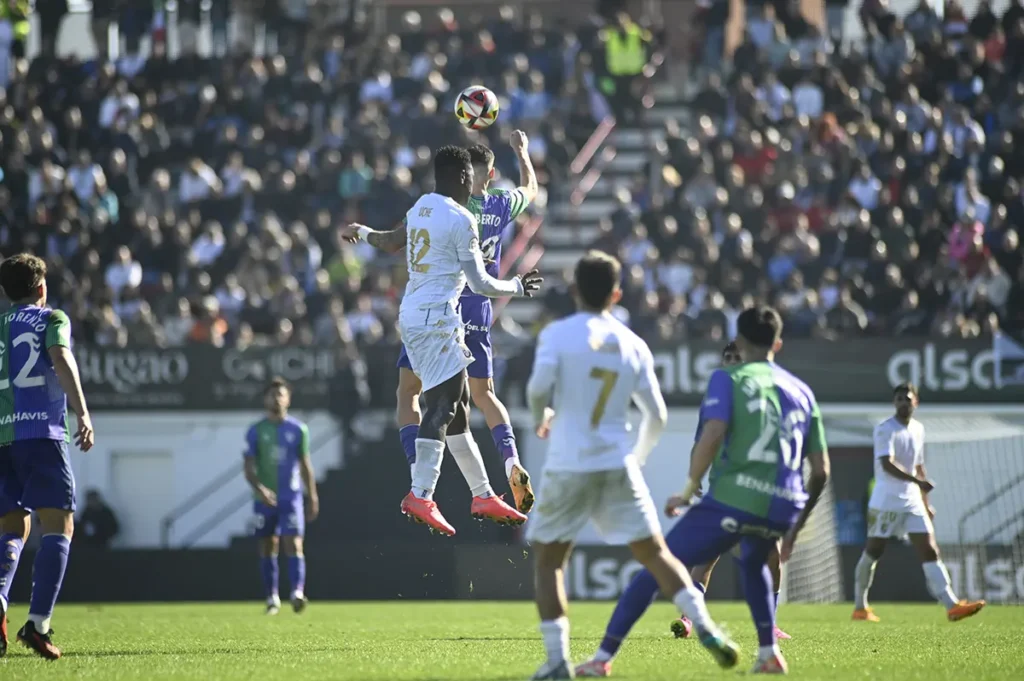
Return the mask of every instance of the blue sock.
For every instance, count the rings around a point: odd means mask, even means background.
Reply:
[[[401,443],[408,462],[411,467],[416,462],[416,447],[415,442],[418,436],[419,430],[419,425],[415,424],[410,424],[401,428],[399,432]]]
[[[278,596],[279,592],[278,584],[279,578],[279,572],[278,555],[271,556],[261,556],[260,562],[265,594],[268,599]]]
[[[771,574],[766,562],[770,546],[762,546],[753,538],[744,538],[741,545],[743,555],[739,564],[741,580],[745,597],[758,634],[759,646],[770,647],[776,644],[774,629],[774,602],[772,596],[772,583]]]
[[[701,594],[706,594],[706,589],[704,585],[700,582],[696,582],[695,581],[694,586]]]
[[[304,593],[305,580],[306,576],[306,562],[304,556],[288,556],[288,563],[289,580],[293,593],[297,591]]]
[[[33,585],[29,611],[30,615],[47,619],[52,615],[62,583],[66,568],[70,549],[70,538],[60,534],[47,534],[42,537],[41,543],[34,562]]]
[[[518,454],[515,436],[509,424],[500,424],[491,429],[492,438],[496,447],[501,455],[504,462],[514,459],[518,459]]]
[[[18,565],[23,547],[23,542],[19,534],[5,534],[0,537],[0,599],[3,605],[9,603],[9,594]]]
[[[645,569],[638,573],[631,581],[619,600],[610,620],[604,637],[599,649],[610,658],[614,656],[631,629],[648,608],[656,597],[659,589],[656,581],[650,572]]]

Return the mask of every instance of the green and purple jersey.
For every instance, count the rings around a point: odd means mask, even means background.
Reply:
[[[309,456],[309,431],[307,425],[290,415],[278,422],[265,417],[251,426],[247,432],[245,456],[253,458],[255,462],[257,477],[261,484],[276,494],[280,506],[302,496],[302,484],[300,476],[300,460]]]
[[[71,347],[71,328],[69,318],[63,311],[32,305],[16,305],[0,316],[0,445],[6,445],[16,441],[35,439],[71,441],[67,418],[67,400],[47,351],[54,346]]]
[[[502,240],[506,230],[522,213],[528,207],[529,203],[522,191],[518,188],[513,190],[495,189],[488,189],[483,196],[471,196],[465,206],[476,219],[478,224],[480,248],[485,262],[486,271],[493,277],[499,277]],[[472,297],[487,298],[475,293],[467,286],[462,293],[463,298]]]
[[[806,503],[807,495],[804,483],[803,463],[808,452],[827,452],[827,447],[822,418],[813,392],[804,382],[773,362],[752,362],[718,370],[712,375],[701,410],[704,421],[721,420],[728,425],[723,445],[712,466],[709,496],[718,502],[773,521],[790,522]]]

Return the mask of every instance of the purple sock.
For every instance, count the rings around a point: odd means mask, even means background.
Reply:
[[[42,537],[40,546],[34,562],[33,585],[29,614],[46,618],[51,617],[61,586],[67,564],[70,547],[70,538],[59,534],[47,534]]]
[[[645,569],[640,572],[633,578],[620,598],[613,613],[600,646],[601,650],[610,655],[614,656],[631,629],[649,607],[658,594],[658,585],[651,573]]]
[[[771,573],[767,565],[767,558],[772,546],[771,542],[755,537],[745,537],[741,543],[741,558],[739,562],[740,575],[744,594],[758,634],[759,645],[763,647],[776,645],[774,628],[774,604]]]
[[[495,445],[502,456],[503,462],[513,458],[518,459],[518,453],[514,434],[510,425],[506,424],[500,424],[491,429],[492,437]]]
[[[401,428],[399,432],[401,443],[409,464],[411,466],[416,462],[416,446],[415,442],[418,436],[419,430],[419,425],[415,424],[410,424]]]
[[[272,556],[261,556],[260,560],[261,570],[264,586],[265,594],[268,599],[279,595],[278,583],[279,579],[279,567],[277,554]]]
[[[306,574],[306,562],[304,556],[288,556],[288,565],[289,579],[293,593],[297,591],[304,593],[304,589]]]
[[[10,589],[17,569],[23,547],[23,542],[19,534],[5,534],[0,537],[0,598],[4,603],[8,603]]]

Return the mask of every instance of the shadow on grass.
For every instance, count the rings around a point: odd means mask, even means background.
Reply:
[[[81,659],[121,657],[148,657],[189,656],[258,655],[269,653],[279,653],[276,649],[272,650],[215,648],[211,649],[151,650],[143,649],[121,650],[83,651],[67,651],[62,653],[62,658],[77,658]],[[347,652],[357,649],[351,646],[337,647],[302,648],[302,653],[324,653]]]

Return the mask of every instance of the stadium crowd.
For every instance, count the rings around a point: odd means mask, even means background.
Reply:
[[[921,335],[970,338],[1002,330],[1024,331],[1024,266],[1020,240],[1024,211],[1024,8],[1018,0],[999,18],[985,0],[970,21],[954,0],[946,3],[944,20],[924,0],[903,21],[887,11],[884,3],[864,3],[865,44],[845,55],[797,13],[777,14],[771,2],[752,13],[727,75],[711,68],[692,102],[694,124],[685,131],[673,120],[666,127],[666,141],[655,143],[648,172],[655,185],[640,177],[632,193],[625,191],[594,246],[615,252],[634,270],[627,282],[626,301],[634,327],[667,338],[719,335],[754,296],[773,302],[786,316],[788,336]],[[705,49],[705,64],[718,65],[720,44]]]
[[[470,83],[485,82],[507,99],[501,122],[489,131],[499,171],[518,180],[516,159],[507,141],[514,125],[531,133],[531,155],[546,187],[556,189],[579,140],[585,140],[595,126],[588,111],[574,105],[586,92],[579,39],[532,16],[521,22],[509,11],[493,23],[463,26],[445,9],[436,15],[406,14],[403,33],[373,39],[357,16],[342,24],[321,28],[306,22],[300,35],[282,33],[269,57],[255,56],[244,47],[219,57],[187,51],[172,62],[161,36],[154,32],[152,53],[143,56],[136,34],[118,59],[81,62],[45,53],[30,63],[19,60],[0,99],[0,168],[0,240],[4,254],[28,249],[48,259],[50,300],[70,313],[77,339],[107,346],[209,344],[348,344],[395,335],[394,321],[405,275],[402,263],[378,256],[366,245],[353,247],[340,239],[340,227],[352,220],[391,229],[423,191],[429,191],[431,149],[446,143],[468,143],[467,133],[448,112],[455,94]]]
[[[401,263],[340,239],[339,226],[354,220],[382,228],[394,226],[419,194],[430,187],[430,148],[468,138],[446,110],[454,94],[473,81],[488,84],[511,103],[488,135],[501,175],[516,179],[515,160],[506,142],[513,126],[527,130],[542,186],[553,196],[564,195],[569,161],[594,128],[596,24],[589,19],[575,30],[505,11],[497,22],[467,25],[445,9],[435,16],[409,12],[402,31],[379,41],[355,18],[340,25],[293,24],[269,57],[234,48],[221,58],[188,51],[172,62],[160,35],[153,34],[153,53],[143,57],[134,38],[121,58],[83,63],[45,53],[30,63],[19,60],[0,99],[0,242],[4,253],[31,249],[51,262],[51,301],[70,311],[78,339],[101,344],[348,344],[390,338],[405,275]],[[624,302],[637,330],[667,338],[716,336],[754,295],[772,301],[785,313],[790,335],[927,334],[968,337],[1024,327],[1024,269],[1018,231],[1024,218],[1024,10],[1017,0],[998,18],[986,5],[969,21],[952,1],[940,20],[925,1],[903,21],[875,2],[861,16],[869,37],[864,48],[841,56],[827,36],[790,9],[750,11],[744,41],[722,69],[709,68],[693,104],[692,130],[671,122],[631,192],[624,192],[594,246],[618,253],[630,267]],[[548,312],[567,312],[565,288],[552,287]],[[718,43],[701,52],[709,67],[720,64]]]

